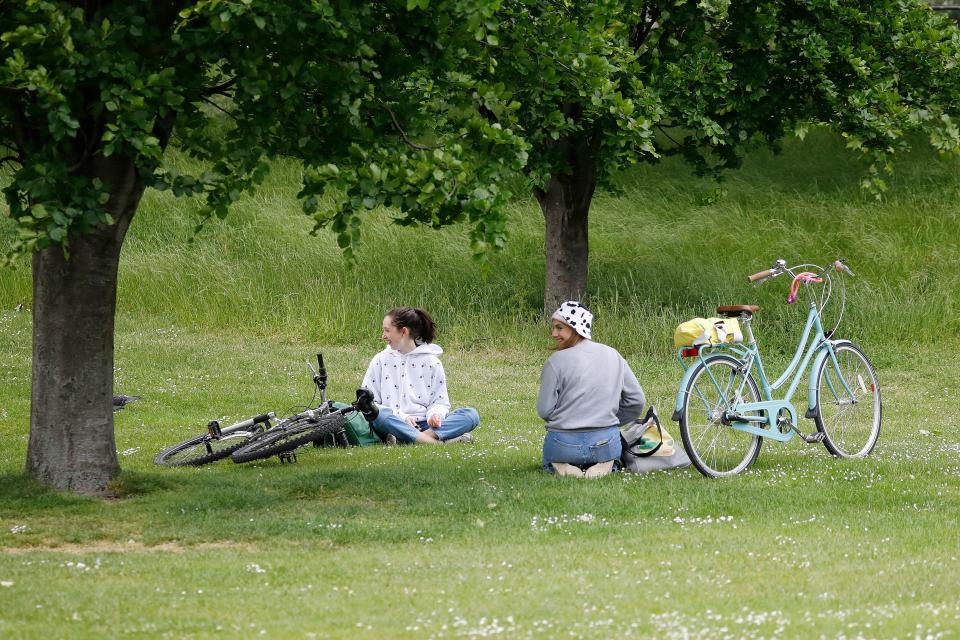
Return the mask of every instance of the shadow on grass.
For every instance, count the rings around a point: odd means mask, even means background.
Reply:
[[[63,543],[134,542],[147,546],[173,544],[186,547],[214,543],[270,544],[335,546],[405,544],[418,540],[451,541],[509,540],[529,536],[536,522],[602,522],[604,526],[580,528],[578,535],[603,537],[628,524],[633,535],[673,526],[677,519],[729,517],[741,522],[788,521],[792,513],[845,522],[851,512],[869,511],[875,520],[902,519],[906,506],[927,503],[922,489],[909,484],[877,482],[881,477],[896,477],[899,461],[837,461],[826,455],[807,455],[788,451],[763,453],[749,473],[723,481],[708,481],[691,469],[644,475],[619,474],[595,481],[550,477],[523,454],[483,451],[458,452],[449,460],[439,451],[370,451],[351,457],[330,452],[312,456],[305,452],[299,465],[281,465],[274,460],[254,465],[213,465],[203,468],[124,473],[121,478],[129,499],[106,501],[60,494],[20,476],[0,477],[1,516],[27,528],[17,536],[0,529],[0,546],[54,548]],[[566,529],[549,534],[568,535]]]

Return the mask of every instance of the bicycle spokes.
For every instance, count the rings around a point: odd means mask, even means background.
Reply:
[[[711,476],[729,475],[740,471],[751,463],[759,449],[760,437],[730,427],[729,417],[734,414],[741,403],[759,400],[759,391],[740,361],[727,355],[707,360],[698,365],[689,382],[681,420],[681,432],[691,460],[700,471]]]
[[[881,406],[875,374],[865,355],[851,343],[840,343],[835,350],[834,357],[825,359],[817,375],[817,409],[815,417],[818,429],[824,436],[824,443],[830,452],[839,457],[860,457],[868,454],[874,447],[879,434],[881,418]]]

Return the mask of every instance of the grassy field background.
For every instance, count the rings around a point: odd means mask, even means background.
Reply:
[[[862,344],[878,369],[884,401],[884,429],[875,455],[862,461],[834,461],[820,445],[766,443],[755,466],[735,479],[709,482],[691,469],[643,476],[621,474],[592,482],[551,478],[537,470],[543,432],[533,406],[549,336],[539,313],[542,296],[542,220],[534,202],[522,197],[511,207],[511,243],[484,267],[471,260],[463,228],[434,232],[394,227],[384,211],[370,217],[356,267],[345,268],[330,235],[313,236],[295,198],[300,168],[280,161],[265,187],[193,237],[197,203],[148,192],[122,255],[116,345],[116,392],[144,396],[116,417],[117,446],[124,471],[115,488],[124,497],[107,502],[58,494],[29,483],[22,474],[29,425],[30,265],[0,273],[0,597],[0,637],[217,637],[396,638],[710,637],[940,638],[960,636],[955,577],[960,569],[960,439],[957,383],[960,269],[960,163],[919,152],[902,161],[884,202],[869,201],[858,191],[859,167],[828,134],[788,143],[782,155],[759,152],[727,180],[728,196],[713,205],[698,205],[698,193],[710,188],[673,160],[624,174],[620,194],[599,193],[591,217],[590,303],[597,316],[595,336],[627,356],[652,401],[669,407],[681,372],[673,357],[672,330],[679,321],[729,303],[761,304],[755,328],[775,371],[788,359],[805,310],[785,304],[786,282],[751,288],[743,277],[778,259],[822,262],[845,256],[858,277],[849,282],[842,334]],[[323,350],[331,377],[330,396],[347,400],[376,350],[383,311],[398,304],[424,305],[436,316],[454,403],[476,405],[483,419],[473,446],[303,450],[296,465],[219,463],[202,469],[159,469],[151,462],[158,449],[201,430],[209,418],[238,419],[264,410],[291,411],[313,395],[304,360]],[[10,241],[12,227],[0,221],[0,248]]]

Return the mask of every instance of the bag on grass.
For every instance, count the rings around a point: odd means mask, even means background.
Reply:
[[[366,446],[383,444],[381,439],[362,415],[359,411],[349,413],[346,417],[345,429],[348,442],[354,446]],[[338,409],[344,408],[351,405],[334,401],[334,407]]]
[[[675,346],[679,347],[700,345],[704,344],[739,343],[743,341],[743,337],[739,322],[736,318],[722,318],[712,317],[710,318],[696,318],[680,324],[675,331],[674,336]]]
[[[623,470],[628,472],[641,473],[658,470],[687,467],[691,462],[682,447],[676,446],[674,439],[662,426],[656,413],[655,409],[652,405],[644,418],[631,422],[621,427],[621,442],[622,446],[621,463]]]

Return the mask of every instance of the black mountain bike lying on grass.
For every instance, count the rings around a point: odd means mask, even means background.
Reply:
[[[228,457],[237,463],[253,461],[277,455],[284,461],[296,461],[294,450],[306,444],[348,446],[345,429],[346,415],[357,410],[353,404],[337,410],[326,398],[327,376],[322,355],[317,353],[319,371],[306,362],[313,375],[313,381],[320,396],[320,404],[275,422],[275,413],[271,412],[252,417],[224,428],[215,420],[208,423],[207,431],[163,450],[155,458],[155,464],[166,466],[198,466]]]

